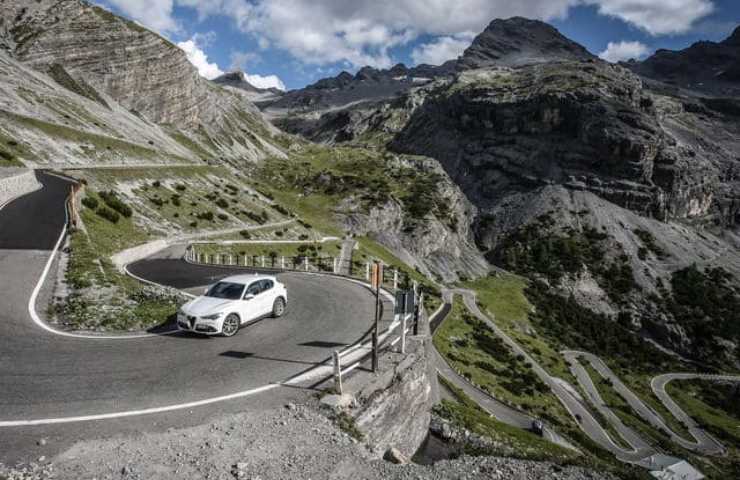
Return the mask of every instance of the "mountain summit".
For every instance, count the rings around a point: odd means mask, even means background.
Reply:
[[[515,67],[524,65],[544,63],[555,61],[582,61],[596,58],[579,44],[565,37],[554,27],[544,22],[518,17],[507,19],[494,19],[485,30],[475,38],[473,42],[458,61],[458,69],[463,70],[492,66],[500,66]]]

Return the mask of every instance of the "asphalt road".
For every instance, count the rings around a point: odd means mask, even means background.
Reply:
[[[123,412],[175,405],[241,392],[284,381],[329,359],[331,351],[358,340],[368,331],[374,308],[374,299],[365,287],[339,278],[319,277],[292,273],[279,275],[279,279],[287,285],[290,301],[287,314],[279,319],[266,319],[245,327],[233,338],[204,337],[180,333],[131,339],[98,339],[63,337],[42,329],[31,321],[28,311],[28,301],[61,231],[64,217],[63,202],[68,189],[66,181],[40,173],[43,189],[16,200],[0,210],[0,289],[3,307],[0,312],[0,422],[52,419]],[[130,269],[140,276],[179,288],[201,288],[216,279],[236,273],[234,269],[192,266],[176,259],[159,258],[133,264]],[[25,427],[0,427],[0,461],[6,463],[24,458],[30,439]],[[122,430],[120,421],[95,421],[93,427],[71,426],[67,429],[54,425],[31,427],[35,439],[49,431],[63,442],[67,431],[74,432],[73,438]],[[132,419],[132,424],[158,423],[161,427],[188,424],[191,420],[172,412],[160,416],[148,415],[148,420]],[[203,417],[203,413],[188,409],[188,417]],[[45,305],[41,302],[36,308],[43,315]],[[221,406],[213,406],[201,408],[220,411]]]

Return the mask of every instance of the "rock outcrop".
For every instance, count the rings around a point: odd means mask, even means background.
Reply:
[[[200,146],[214,156],[258,158],[274,148],[269,145],[270,125],[263,120],[256,107],[242,95],[219,88],[201,77],[188,60],[184,52],[167,40],[139,25],[82,0],[41,0],[35,2],[7,1],[0,3],[0,46],[15,59],[64,83],[75,83],[88,93],[94,91],[108,96],[127,110],[153,123],[172,125],[197,133],[203,138]]]
[[[557,61],[584,61],[596,58],[583,47],[567,38],[551,25],[537,20],[532,20],[520,17],[493,20],[485,30],[477,36],[458,61],[456,66],[458,70],[466,70],[494,66],[512,67]]]

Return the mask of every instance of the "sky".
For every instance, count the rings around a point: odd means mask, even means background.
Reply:
[[[659,48],[682,49],[699,40],[720,41],[728,36],[740,22],[740,0],[345,0],[95,0],[100,5],[150,28],[177,44],[204,77],[211,79],[223,73],[237,69],[244,71],[249,82],[262,88],[296,89],[345,70],[353,73],[365,65],[386,68],[400,62],[410,66],[422,63],[437,64],[456,58],[493,19],[520,16],[548,21],[567,36],[608,61],[645,58]]]

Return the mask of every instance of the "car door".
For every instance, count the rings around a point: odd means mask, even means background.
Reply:
[[[260,298],[261,306],[263,315],[266,315],[272,312],[273,304],[273,300],[275,289],[274,282],[271,280],[261,280],[262,285],[261,289]]]
[[[262,281],[255,281],[248,285],[245,291],[242,309],[242,319],[246,322],[254,320],[264,315],[263,310],[263,299],[261,295],[262,289]],[[254,296],[250,300],[246,297],[250,295]]]

